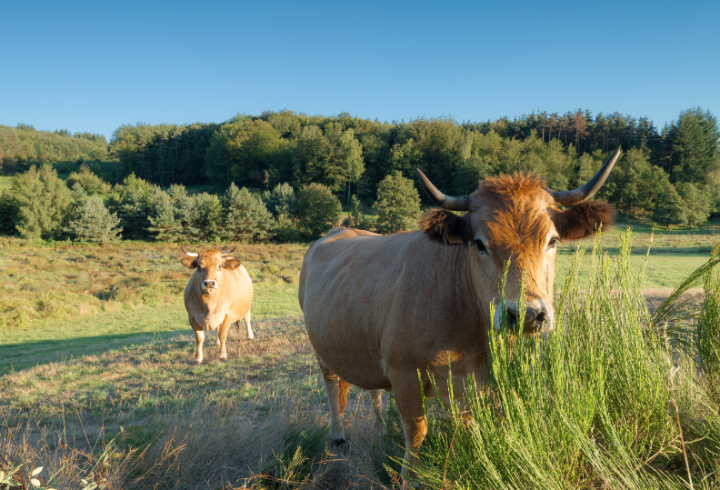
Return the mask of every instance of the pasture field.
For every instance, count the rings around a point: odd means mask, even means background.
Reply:
[[[250,342],[231,328],[227,363],[219,363],[213,335],[206,342],[207,364],[193,367],[194,340],[182,305],[182,291],[191,273],[178,263],[182,253],[172,244],[129,242],[107,245],[35,244],[0,237],[0,471],[23,463],[15,478],[27,482],[30,469],[44,465],[41,480],[56,488],[83,488],[82,479],[115,488],[390,488],[399,469],[403,441],[396,413],[388,402],[383,433],[373,431],[370,399],[353,387],[346,415],[350,447],[334,450],[329,437],[326,398],[297,303],[298,274],[307,245],[239,245],[236,252],[254,280],[253,325],[257,340]],[[502,332],[493,343],[498,393],[491,403],[481,392],[471,407],[476,423],[463,432],[457,412],[429,403],[431,427],[418,477],[429,488],[720,488],[720,422],[717,390],[720,380],[712,360],[690,340],[666,342],[651,320],[641,290],[674,288],[695,268],[707,261],[720,232],[711,226],[689,233],[655,231],[645,284],[636,281],[652,231],[634,223],[632,256],[622,242],[620,226],[601,237],[607,259],[595,261],[619,272],[598,273],[589,252],[573,266],[574,246],[561,246],[556,287],[564,290],[567,319],[548,342],[529,339],[517,342]],[[698,319],[682,322],[670,315],[669,328],[697,325]],[[704,304],[689,313],[708,316],[716,304]],[[576,283],[563,283],[569,270]],[[573,335],[573,342],[562,344],[563,335]],[[537,372],[535,365],[554,366]]]

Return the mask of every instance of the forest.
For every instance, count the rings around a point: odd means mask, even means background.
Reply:
[[[0,126],[0,164],[4,175],[13,175],[11,187],[0,196],[0,233],[42,238],[85,237],[71,231],[69,222],[90,214],[124,238],[209,240],[228,233],[228,227],[238,231],[233,238],[254,241],[274,239],[282,241],[315,237],[339,218],[342,204],[350,212],[350,224],[386,232],[409,228],[419,211],[414,169],[421,168],[438,187],[449,194],[469,194],[485,177],[517,171],[536,172],[555,190],[574,188],[590,178],[614,149],[623,148],[623,155],[598,197],[612,203],[623,214],[651,220],[662,225],[701,224],[717,213],[720,200],[720,130],[715,116],[699,107],[682,111],[674,122],[659,130],[650,120],[617,113],[593,116],[589,111],[575,110],[564,114],[537,112],[517,118],[474,123],[441,118],[385,122],[354,117],[347,113],[326,117],[285,111],[263,113],[258,116],[240,115],[220,124],[162,125],[135,124],[118,127],[107,145],[103,136],[59,130],[52,132],[36,131],[31,125]],[[58,202],[55,214],[32,208],[31,195],[45,203]],[[64,189],[53,182],[53,170],[69,175]],[[313,192],[314,205],[311,211],[307,200]],[[397,217],[392,207],[405,209]],[[211,192],[193,192],[197,186]]]

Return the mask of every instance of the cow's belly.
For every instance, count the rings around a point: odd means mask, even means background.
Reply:
[[[363,389],[391,389],[391,384],[385,372],[384,363],[379,347],[364,328],[357,325],[344,325],[340,328],[341,321],[328,321],[306,318],[306,326],[309,338],[319,362],[324,367],[330,370],[344,380]]]

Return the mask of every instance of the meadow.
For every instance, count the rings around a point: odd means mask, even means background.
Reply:
[[[27,487],[32,469],[43,465],[39,481],[55,488],[176,488],[386,488],[392,486],[400,467],[402,436],[388,393],[384,432],[373,432],[369,397],[353,388],[346,416],[350,446],[341,450],[332,448],[327,430],[327,401],[297,303],[298,273],[308,244],[239,245],[234,255],[241,259],[254,281],[253,325],[257,340],[249,341],[232,329],[228,363],[219,363],[213,341],[207,342],[207,364],[192,366],[194,341],[182,303],[182,291],[191,273],[180,265],[177,245],[128,241],[104,246],[62,242],[37,244],[0,237],[0,470],[20,469],[10,478]],[[696,268],[706,263],[720,236],[717,223],[691,231],[656,231],[640,223],[625,223],[604,234],[599,243],[604,253],[580,255],[571,243],[561,246],[556,284],[565,319],[548,340],[518,340],[501,333],[493,342],[498,394],[490,401],[479,392],[472,407],[475,424],[461,431],[456,408],[429,403],[432,428],[417,476],[427,488],[719,488],[720,422],[712,356],[704,353],[693,330],[714,312],[712,302],[684,304],[674,296],[652,316],[643,292],[663,298]],[[632,246],[623,242],[625,224],[633,227]],[[644,283],[639,279],[651,241]],[[703,287],[703,276],[687,286]]]

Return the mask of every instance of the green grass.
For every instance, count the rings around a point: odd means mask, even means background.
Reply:
[[[470,383],[470,402],[466,408],[452,401],[447,408],[431,402],[429,437],[422,449],[416,478],[428,488],[466,488],[507,489],[624,488],[628,489],[715,488],[720,484],[720,417],[716,386],[718,357],[717,325],[710,329],[710,357],[701,352],[694,343],[674,345],[664,335],[666,325],[654,323],[642,294],[642,276],[632,272],[627,244],[613,273],[609,258],[596,249],[587,289],[583,293],[573,279],[579,271],[575,265],[557,307],[555,332],[542,338],[518,338],[504,327],[499,334],[491,330],[492,387],[479,391]],[[717,302],[699,308],[700,318],[718,319]],[[710,293],[717,296],[718,278],[706,281]],[[472,424],[463,422],[462,409],[472,413]]]
[[[4,190],[9,190],[10,188],[11,177],[7,176],[0,175],[0,193]]]

